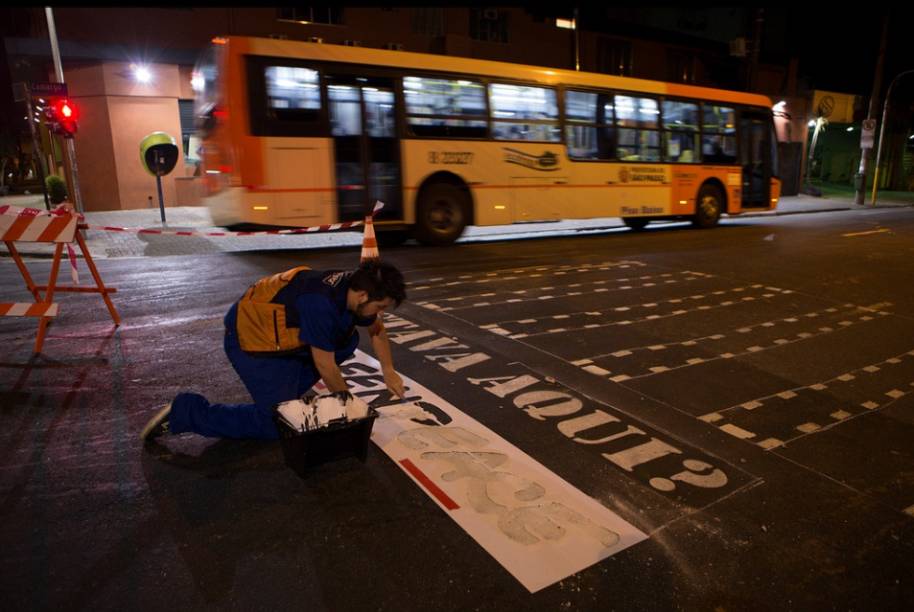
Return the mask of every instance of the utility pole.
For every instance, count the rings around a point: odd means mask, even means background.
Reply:
[[[876,64],[873,86],[867,116],[867,120],[873,120],[878,110],[879,103],[878,99],[881,88],[884,61],[887,42],[887,37],[889,21],[888,9],[883,19],[883,26],[879,52]],[[866,188],[866,178],[871,148],[861,148],[861,157],[858,172],[855,178],[855,205],[863,205]]]
[[[575,70],[580,72],[580,53],[579,30],[578,20],[579,18],[579,10],[576,5],[574,9],[573,20],[575,55]]]
[[[83,206],[81,197],[76,159],[75,146],[73,138],[63,138],[64,142],[64,152],[65,162],[69,167],[72,180],[72,196],[78,213],[84,213]],[[65,83],[59,50],[53,11],[52,7],[45,7],[45,11],[47,20],[49,35],[55,68],[55,75],[58,83]]]
[[[36,119],[32,103],[31,91],[28,85],[23,85],[22,90],[27,111],[27,119],[30,131],[32,142],[32,155],[40,180],[45,202],[46,210],[51,210],[47,186],[45,179],[47,174],[44,169],[45,161],[41,149],[37,132],[35,126]]]
[[[874,178],[872,190],[871,205],[875,206],[876,204],[878,186],[882,153],[883,138],[888,117],[887,113],[891,94],[894,86],[900,77],[911,74],[914,74],[914,70],[908,70],[900,73],[893,78],[888,89],[883,105],[882,119],[880,127],[880,132],[877,147],[876,165],[874,171]]]
[[[755,13],[749,71],[747,82],[747,91],[754,91],[757,86],[757,76],[761,42],[761,37],[764,19],[764,8],[757,8]]]

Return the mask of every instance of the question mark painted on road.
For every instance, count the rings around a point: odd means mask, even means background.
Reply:
[[[728,483],[728,478],[724,472],[707,463],[693,459],[687,459],[682,462],[687,471],[677,473],[669,478],[652,478],[648,483],[654,488],[660,491],[668,492],[672,491],[677,487],[674,481],[683,482],[701,488],[720,488]],[[709,471],[711,473],[702,473]]]

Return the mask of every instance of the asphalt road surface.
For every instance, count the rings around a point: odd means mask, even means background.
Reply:
[[[641,540],[533,593],[375,444],[362,464],[353,457],[323,465],[301,478],[286,467],[278,443],[178,436],[144,450],[137,435],[153,410],[184,389],[227,403],[248,399],[221,349],[222,315],[251,281],[302,263],[320,269],[353,267],[359,255],[353,249],[106,260],[99,267],[125,323],[115,332],[98,296],[65,294],[41,357],[31,356],[35,320],[0,319],[0,514],[0,596],[8,609],[304,609],[308,610],[705,609],[911,609],[914,598],[914,219],[909,208],[731,220],[708,232],[672,223],[645,231],[472,244],[431,250],[413,245],[382,249],[382,257],[407,273],[409,300],[387,319],[399,371],[646,536]],[[15,265],[0,261],[3,301],[26,300]],[[527,532],[531,560],[566,531],[550,536],[542,525]],[[28,263],[37,279],[47,278],[47,260]]]

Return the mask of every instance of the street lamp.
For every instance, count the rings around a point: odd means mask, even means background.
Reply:
[[[882,121],[880,128],[880,134],[877,149],[876,167],[874,175],[873,189],[872,192],[871,205],[875,206],[876,202],[883,140],[885,127],[887,118],[887,109],[892,89],[899,78],[905,75],[914,73],[914,70],[908,70],[900,73],[894,77],[888,89],[884,102]]]

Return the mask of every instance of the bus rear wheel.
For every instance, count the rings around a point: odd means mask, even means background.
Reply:
[[[428,245],[444,245],[452,243],[459,238],[468,222],[469,205],[465,192],[454,184],[438,182],[428,185],[423,191],[417,207],[416,218],[415,237],[422,243]]]
[[[723,210],[723,195],[720,189],[714,185],[706,184],[701,187],[696,198],[696,212],[692,219],[693,226],[697,228],[710,228],[716,226]]]
[[[641,231],[647,226],[650,221],[649,219],[642,217],[623,217],[622,219],[625,225],[634,231]]]

